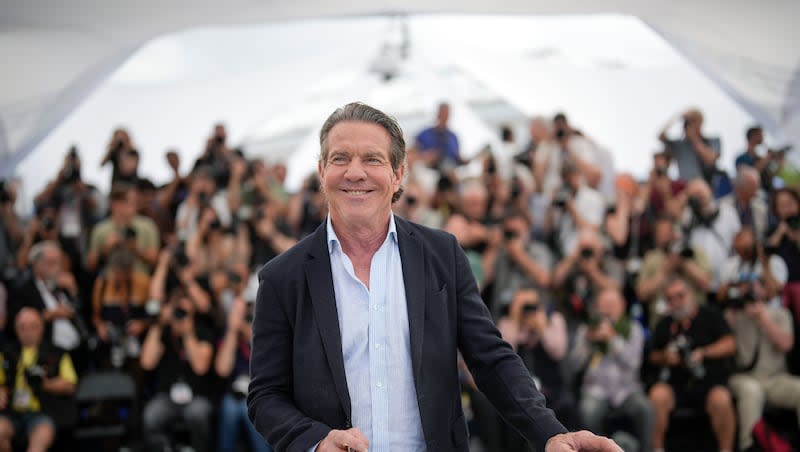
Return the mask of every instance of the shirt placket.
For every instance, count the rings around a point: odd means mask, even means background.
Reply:
[[[369,327],[369,360],[371,380],[372,420],[373,443],[369,449],[378,452],[389,451],[388,423],[389,419],[389,387],[388,383],[387,316],[387,274],[388,270],[387,261],[388,256],[386,241],[373,258],[371,266],[369,298],[370,302]]]

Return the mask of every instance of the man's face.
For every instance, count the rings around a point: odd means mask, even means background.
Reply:
[[[470,189],[461,195],[461,208],[464,214],[470,219],[475,221],[479,221],[483,219],[486,212],[488,199],[486,193],[476,189]]]
[[[440,127],[445,127],[449,119],[449,105],[441,105],[438,110],[437,117],[437,122]]]
[[[734,237],[733,248],[737,255],[739,255],[743,260],[748,261],[756,257],[753,255],[755,239],[751,230],[744,229]]]
[[[597,313],[602,316],[609,319],[613,322],[617,322],[622,316],[624,312],[625,306],[624,300],[622,299],[621,295],[612,291],[605,291],[600,294],[597,299],[596,306]]]
[[[41,342],[43,331],[43,322],[39,314],[35,311],[29,308],[27,309],[23,309],[17,316],[15,327],[20,343],[24,346],[38,346]]]
[[[546,123],[542,121],[536,120],[531,123],[530,128],[530,133],[532,138],[536,143],[540,143],[549,139],[550,137],[550,132]]]
[[[746,175],[742,180],[736,187],[736,191],[740,198],[748,201],[754,198],[757,193],[758,189],[758,181],[752,177]]]
[[[57,278],[61,271],[61,253],[56,249],[50,248],[46,248],[38,261],[36,262],[34,270],[38,278],[44,281],[52,282]]]
[[[677,280],[668,286],[664,293],[664,295],[667,300],[670,312],[673,317],[680,320],[686,318],[690,314],[693,307],[692,293],[683,281]]]
[[[402,165],[397,170],[393,170],[390,157],[391,141],[389,134],[384,128],[376,124],[354,121],[346,121],[336,124],[330,131],[326,142],[327,156],[325,161],[319,163],[318,171],[321,186],[326,196],[333,221],[354,224],[371,224],[390,215],[393,195],[400,187],[404,170]]]
[[[750,139],[751,143],[754,145],[758,145],[762,144],[764,140],[763,131],[761,130],[757,130],[757,131],[753,133]]]
[[[784,220],[797,215],[800,213],[800,208],[791,195],[785,192],[779,192],[776,196],[775,205],[776,209],[776,213],[779,218]]]
[[[137,214],[138,200],[138,196],[135,190],[128,190],[128,191],[123,199],[117,200],[112,203],[112,207],[121,217],[128,218],[132,218]]]

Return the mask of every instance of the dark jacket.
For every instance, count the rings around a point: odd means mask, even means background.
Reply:
[[[411,358],[422,427],[428,451],[468,451],[468,437],[461,404],[456,351],[461,351],[479,387],[503,416],[530,441],[541,448],[550,437],[565,430],[545,404],[520,359],[500,336],[480,295],[465,255],[452,235],[413,224],[395,216],[408,311]],[[323,439],[331,429],[351,428],[351,404],[347,385],[327,241],[326,227],[324,222],[316,232],[265,265],[259,274],[260,284],[253,327],[253,352],[251,358],[251,381],[248,399],[249,415],[256,428],[277,451],[304,452]]]

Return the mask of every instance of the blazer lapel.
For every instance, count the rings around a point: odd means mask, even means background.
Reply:
[[[396,226],[398,231],[399,247],[401,258],[408,314],[410,343],[414,379],[418,390],[421,386],[421,378],[423,349],[425,310],[425,264],[422,242],[414,233],[407,222],[395,215]]]
[[[305,273],[316,321],[322,341],[325,354],[333,376],[335,386],[348,422],[351,418],[351,405],[343,360],[341,337],[329,256],[328,251],[326,227],[324,222],[316,231],[314,235],[314,242],[309,252],[309,259],[305,264]]]

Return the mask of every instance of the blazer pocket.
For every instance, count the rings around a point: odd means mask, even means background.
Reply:
[[[451,432],[451,441],[453,446],[458,446],[466,442],[468,438],[468,434],[467,427],[464,415],[462,413],[452,424],[450,428]]]

